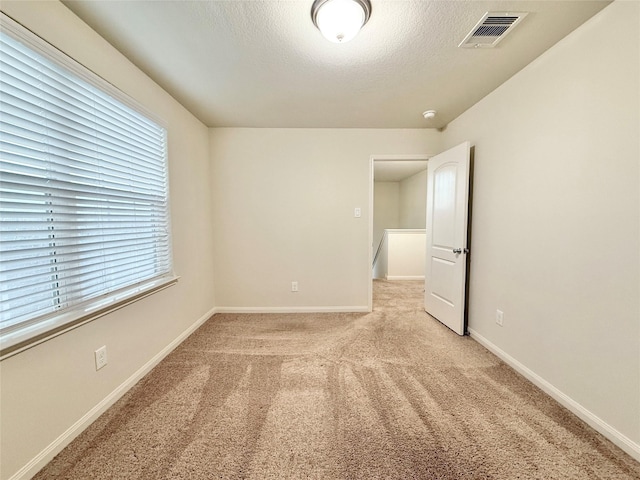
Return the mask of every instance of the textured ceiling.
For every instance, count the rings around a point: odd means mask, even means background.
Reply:
[[[609,3],[595,0],[519,1],[372,0],[372,17],[357,37],[347,44],[336,44],[325,40],[313,25],[310,16],[311,0],[143,1],[76,0],[62,2],[124,54],[207,125],[213,127],[296,127],[435,128],[443,127]],[[464,49],[456,47],[486,11],[530,11],[528,16],[495,49]],[[424,120],[422,111],[435,108],[439,113],[434,120]]]

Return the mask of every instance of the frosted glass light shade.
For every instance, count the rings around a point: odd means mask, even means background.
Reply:
[[[355,37],[359,31],[369,18],[371,8],[368,0],[316,0],[312,7],[312,19],[324,37],[333,42],[340,43],[344,43]]]

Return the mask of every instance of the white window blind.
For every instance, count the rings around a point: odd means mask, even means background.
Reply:
[[[107,296],[150,280],[170,275],[172,271],[167,200],[166,130],[55,61],[55,57],[44,55],[4,31],[0,34],[0,334],[6,334],[49,319],[66,311],[97,304]]]

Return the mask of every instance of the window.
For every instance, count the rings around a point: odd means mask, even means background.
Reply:
[[[166,130],[143,114],[120,92],[3,15],[0,36],[0,332],[3,350],[61,330],[125,301],[163,285],[173,278],[169,232],[166,151]]]

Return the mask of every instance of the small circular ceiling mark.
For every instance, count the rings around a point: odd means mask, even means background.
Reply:
[[[426,120],[430,120],[436,117],[437,111],[435,110],[425,110],[422,115]]]

